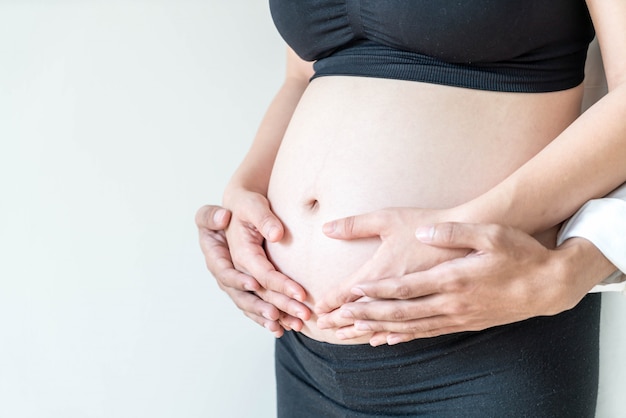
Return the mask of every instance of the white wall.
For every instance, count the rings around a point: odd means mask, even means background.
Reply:
[[[66,418],[103,417],[270,417],[274,410],[272,337],[243,316],[219,290],[203,265],[193,221],[195,210],[203,203],[220,201],[224,184],[251,140],[267,103],[281,81],[284,49],[273,27],[264,1],[170,0],[14,1],[0,2],[0,417]]]
[[[249,144],[262,113],[283,76],[283,46],[272,25],[265,2],[202,0],[107,0],[73,1],[0,0],[0,418],[270,417],[274,415],[272,337],[240,314],[207,274],[197,245],[193,214],[202,203],[219,202],[223,186]],[[626,365],[623,353],[626,333],[617,322],[626,312],[626,302],[613,296],[607,301],[603,345],[603,380],[599,417],[618,417]],[[607,358],[618,361],[608,366]]]

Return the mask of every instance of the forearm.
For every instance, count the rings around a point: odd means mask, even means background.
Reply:
[[[277,152],[292,115],[302,94],[306,87],[306,82],[299,78],[288,76],[270,105],[260,125],[254,140],[248,152],[240,165],[232,177],[224,193],[224,203],[228,203],[231,193],[238,189],[243,188],[266,195],[270,175]]]
[[[535,233],[552,227],[570,216],[586,201],[605,195],[626,180],[626,125],[621,122],[626,119],[626,85],[620,85],[583,114],[542,151],[497,186],[475,199],[457,208],[458,220],[464,221],[506,224],[523,230],[529,233]]]

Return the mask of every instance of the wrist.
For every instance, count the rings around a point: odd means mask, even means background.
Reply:
[[[444,209],[446,219],[451,222],[468,223],[478,224],[479,223],[487,224],[496,223],[501,223],[495,221],[489,214],[479,210],[476,204],[471,201],[454,207],[446,209]]]
[[[582,289],[586,293],[614,272],[616,268],[602,253],[595,245],[586,239],[582,238],[572,238],[567,240],[553,251],[558,260],[560,274],[561,278],[565,280],[567,285]]]
[[[233,206],[237,201],[247,194],[252,193],[259,194],[266,198],[267,193],[267,187],[262,187],[252,182],[247,182],[249,183],[233,180],[231,180],[226,187],[222,196],[222,203],[224,207],[229,208]]]
[[[491,224],[496,224],[509,226],[523,231],[532,235],[537,232],[548,229],[550,225],[537,224],[536,222],[529,222],[533,217],[527,214],[532,213],[531,208],[523,202],[516,201],[514,195],[506,190],[497,192],[493,189],[475,198],[450,209],[457,222]]]

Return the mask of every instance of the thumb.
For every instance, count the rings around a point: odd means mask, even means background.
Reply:
[[[195,217],[195,221],[198,228],[211,230],[213,231],[217,231],[225,229],[229,225],[231,213],[227,210],[220,206],[210,205],[206,205],[197,210]]]
[[[247,221],[251,223],[263,236],[267,240],[271,242],[276,242],[282,240],[284,233],[284,229],[282,223],[278,218],[271,210],[267,199],[254,199],[249,210],[246,214]]]
[[[370,213],[347,217],[329,222],[323,225],[323,231],[328,237],[336,239],[349,240],[381,236],[390,222],[388,218],[387,213],[383,210]]]

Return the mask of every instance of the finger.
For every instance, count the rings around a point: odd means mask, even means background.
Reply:
[[[259,284],[254,278],[235,269],[231,257],[230,253],[223,236],[219,233],[202,228],[199,232],[200,237],[199,239],[201,249],[205,258],[205,262],[208,269],[221,286],[229,287],[244,291],[253,291],[259,289]]]
[[[206,205],[197,210],[195,217],[195,222],[198,228],[204,228],[215,231],[225,229],[229,223],[231,215],[231,212],[219,206],[211,205]]]
[[[279,323],[280,313],[276,312],[271,314],[265,313],[261,314],[255,313],[264,311],[263,307],[256,309],[248,306],[263,305],[259,298],[248,292],[241,292],[230,289],[225,293],[227,293],[243,313],[247,317],[274,334],[275,338],[280,338],[284,332],[283,326]],[[267,317],[273,317],[277,318],[276,321]],[[273,310],[270,305],[267,310]]]
[[[377,332],[369,339],[369,344],[374,347],[380,346],[386,344],[387,344],[387,338],[389,334],[390,333],[384,332]]]
[[[246,210],[246,221],[252,224],[261,235],[267,240],[271,242],[276,242],[282,240],[284,233],[284,229],[282,223],[271,210],[267,199],[261,195],[254,194],[249,203],[250,207]]]
[[[466,331],[462,326],[451,326],[447,327],[437,328],[430,329],[415,333],[405,334],[395,333],[391,333],[387,334],[386,339],[386,343],[390,345],[407,342],[420,338],[430,338]]]
[[[306,298],[306,292],[302,286],[298,283],[276,270],[274,266],[267,258],[261,247],[259,247],[256,253],[241,257],[237,257],[243,259],[238,263],[237,267],[253,276],[263,289],[271,290],[280,293],[298,301],[303,302]]]
[[[342,315],[341,309],[337,309],[327,314],[320,315],[317,320],[317,325],[319,329],[326,329],[339,328],[351,325],[354,323],[354,319],[347,315],[346,316]]]
[[[304,324],[300,319],[284,313],[280,317],[279,322],[285,330],[293,330],[298,332],[302,330]]]
[[[441,286],[452,273],[453,267],[446,263],[425,271],[413,273],[397,278],[392,278],[370,281],[357,284],[351,288],[351,293],[360,296],[365,296],[375,299],[412,299],[437,293],[441,291]],[[367,309],[368,304],[364,304],[367,306],[359,306],[360,309]]]
[[[263,288],[285,295],[294,300],[300,302],[299,305],[304,306],[300,303],[306,300],[306,291],[301,285],[280,272],[276,271],[273,265],[265,258],[262,260],[256,260],[260,267],[253,269],[253,274],[257,279]]]
[[[456,326],[446,315],[439,315],[431,317],[413,320],[409,320],[401,322],[369,321],[356,321],[353,327],[363,332],[387,332],[391,334],[405,334],[425,336],[426,335],[430,336],[433,330],[449,327]]]
[[[358,330],[370,332],[388,332],[392,334],[409,334],[421,338],[433,336],[448,332],[473,331],[481,330],[500,323],[486,319],[472,309],[472,304],[454,303],[443,297],[433,298],[428,302],[433,308],[428,316],[427,310],[422,317],[416,316],[409,320],[414,313],[410,313],[408,318],[389,321],[356,320],[354,326]]]
[[[279,338],[282,334],[284,328],[300,331],[303,326],[302,320],[279,310],[273,303],[279,303],[277,298],[284,297],[284,295],[273,294],[274,292],[265,291],[263,296],[267,299],[261,299],[258,295],[248,292],[242,292],[229,289],[226,292],[239,309],[243,311],[245,315],[267,329]]]
[[[478,250],[491,247],[493,236],[498,234],[498,230],[502,230],[502,226],[487,224],[477,224],[463,223],[447,222],[428,226],[416,228],[416,238],[426,244],[440,247],[451,248],[465,248]]]
[[[349,240],[379,236],[387,229],[390,223],[389,218],[389,213],[383,210],[373,212],[344,218],[329,222],[323,225],[323,232],[329,237],[337,239]]]
[[[431,317],[448,311],[446,307],[441,305],[442,297],[430,296],[429,297],[407,300],[398,300],[376,301],[365,303],[353,303],[345,305],[340,309],[341,314],[346,317],[351,317],[360,330],[379,331],[404,331],[399,325],[394,327],[393,329],[381,328],[381,324],[394,323],[403,323],[408,321]],[[365,328],[365,326],[373,323],[374,321],[378,328]]]
[[[244,315],[258,324],[265,328],[273,334],[276,338],[280,338],[284,332],[284,327],[277,321],[271,321],[259,316],[253,314],[248,312],[244,312]]]
[[[358,285],[365,282],[370,282],[385,276],[383,268],[375,257],[369,260],[354,273],[349,276],[341,285],[333,289],[315,304],[314,312],[319,315],[328,313],[338,308],[346,303],[354,301],[362,296],[352,292],[352,289]]]
[[[281,312],[291,317],[298,318],[302,321],[306,321],[310,319],[311,315],[311,311],[306,305],[287,296],[281,293],[265,289],[261,289],[255,293],[265,302],[273,306]],[[292,324],[296,322],[289,319],[289,323]],[[302,324],[294,327],[301,328]]]
[[[280,312],[276,307],[271,304],[266,302],[254,293],[241,291],[231,288],[225,288],[224,291],[233,301],[238,308],[244,312],[262,317],[270,321],[278,321],[280,317]]]
[[[358,330],[352,326],[346,326],[336,331],[335,336],[339,339],[345,341],[347,340],[361,338],[371,333],[369,332],[364,332]]]
[[[261,287],[281,293],[302,302],[306,299],[306,291],[301,285],[276,270],[273,264],[269,261],[265,252],[259,240],[253,234],[259,234],[244,227],[237,225],[235,227],[239,233],[233,237],[233,241],[228,255],[232,257],[232,261],[235,268],[246,273],[254,278]]]

